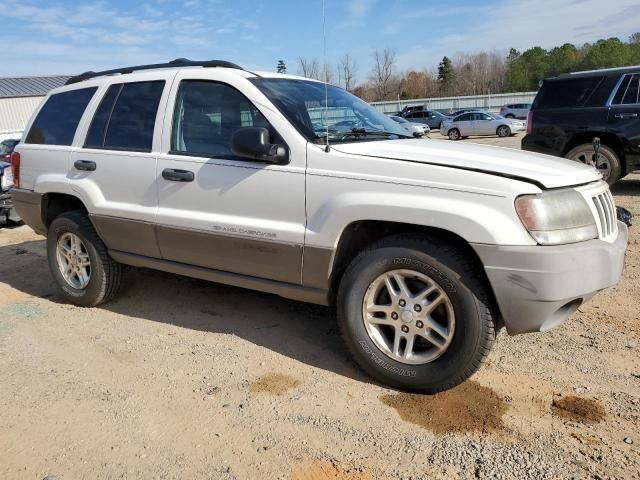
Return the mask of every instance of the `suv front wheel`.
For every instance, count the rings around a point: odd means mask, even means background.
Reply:
[[[338,321],[347,346],[360,366],[375,379],[385,384],[407,391],[426,393],[434,393],[454,387],[469,378],[479,367],[490,351],[495,336],[493,315],[491,311],[488,291],[476,266],[457,249],[437,239],[407,235],[388,237],[361,254],[349,266],[341,281],[338,294]]]
[[[92,307],[110,300],[116,293],[121,281],[121,265],[113,260],[109,255],[106,247],[95,231],[90,221],[83,211],[72,211],[62,214],[54,219],[49,228],[47,238],[47,254],[50,271],[56,283],[60,288],[65,298],[71,302],[84,307]]]
[[[621,177],[622,172],[620,160],[617,155],[612,149],[605,145],[601,145],[597,160],[595,156],[594,146],[590,143],[577,146],[571,150],[566,154],[566,158],[592,166],[598,170],[602,175],[604,180],[611,186],[615,184]]]

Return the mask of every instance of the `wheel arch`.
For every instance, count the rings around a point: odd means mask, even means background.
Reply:
[[[41,213],[43,225],[48,229],[49,226],[56,217],[66,212],[77,210],[87,211],[85,204],[76,196],[64,193],[49,192],[43,195],[41,202]]]
[[[572,135],[565,144],[562,150],[562,156],[565,157],[573,149],[580,145],[593,143],[592,142],[595,137],[600,138],[601,144],[611,148],[618,157],[623,174],[627,174],[627,167],[623,144],[619,137],[612,133],[597,131],[591,131],[589,132],[582,132]]]
[[[345,227],[341,234],[329,268],[329,304],[335,305],[336,296],[342,277],[350,263],[356,258],[359,253],[369,248],[376,243],[386,237],[402,234],[409,235],[421,235],[440,240],[456,247],[463,255],[473,263],[482,279],[486,285],[491,297],[492,306],[497,314],[498,323],[502,325],[500,312],[493,289],[485,272],[482,262],[470,243],[459,235],[448,230],[436,227],[397,222],[374,220],[359,220],[351,223]]]

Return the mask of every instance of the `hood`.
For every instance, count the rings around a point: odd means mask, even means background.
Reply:
[[[431,164],[467,170],[478,171],[489,174],[523,180],[537,185],[542,188],[556,188],[584,184],[600,180],[602,176],[596,169],[581,163],[551,156],[531,153],[502,147],[446,141],[418,139],[420,140],[393,140],[338,144],[331,147],[337,151],[349,154]]]

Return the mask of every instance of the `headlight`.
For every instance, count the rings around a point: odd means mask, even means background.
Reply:
[[[525,227],[539,245],[553,245],[573,243],[598,238],[598,232],[593,215],[583,196],[577,191],[569,189],[565,190],[551,191],[536,195],[526,195],[517,198],[515,204],[516,211]]]

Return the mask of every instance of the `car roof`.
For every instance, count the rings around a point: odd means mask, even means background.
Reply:
[[[175,60],[161,64],[153,64],[119,68],[96,72],[90,71],[70,78],[64,86],[51,90],[52,93],[74,89],[68,87],[75,87],[84,84],[93,86],[112,81],[115,78],[125,81],[135,81],[137,76],[141,76],[146,74],[147,79],[149,72],[157,72],[178,71],[188,69],[195,69],[218,68],[245,78],[280,78],[302,80],[323,83],[318,80],[292,75],[275,73],[266,71],[257,71],[247,70],[233,63],[221,60],[196,61],[185,59],[177,59]]]

